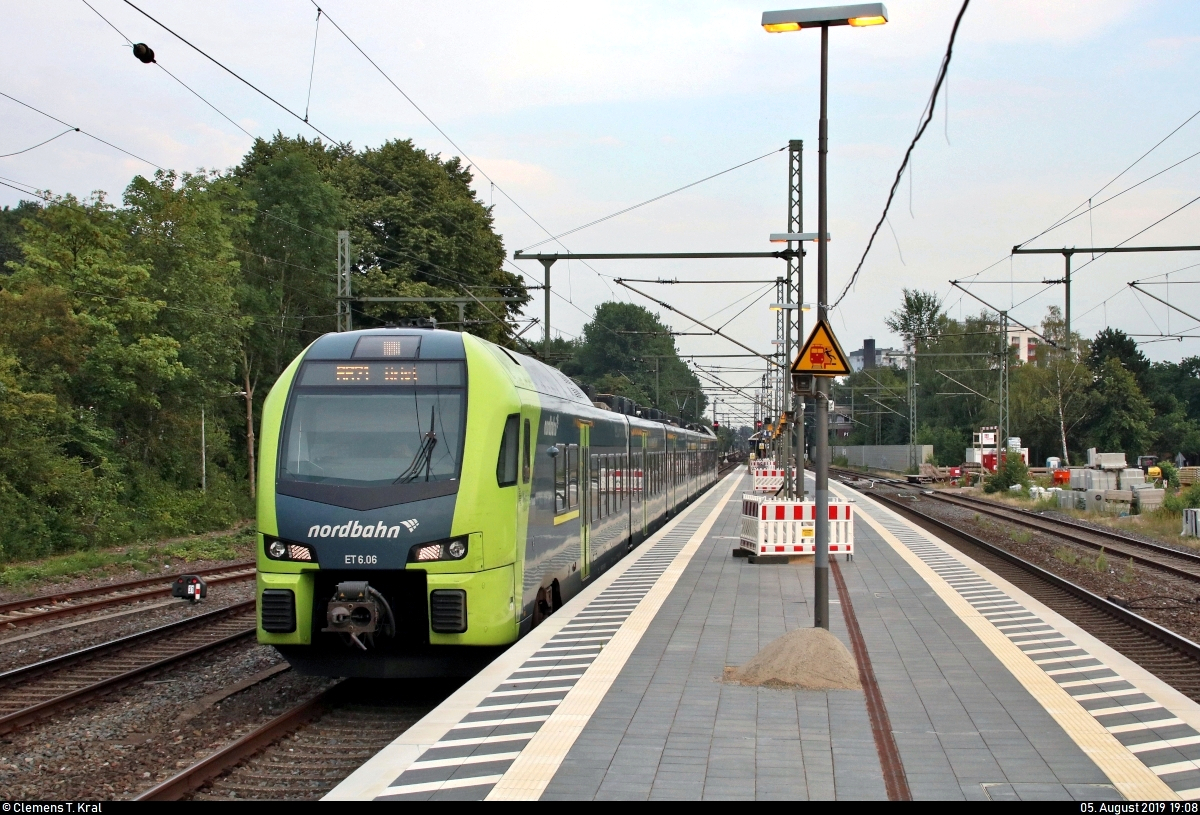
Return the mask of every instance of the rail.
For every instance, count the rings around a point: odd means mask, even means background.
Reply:
[[[250,625],[241,624],[242,619],[254,613],[255,601],[246,601],[197,616],[8,671],[0,675],[0,734],[8,733],[56,711],[117,688],[137,678],[253,635],[256,629],[251,615]],[[54,682],[38,684],[43,676],[53,677]],[[71,670],[77,667],[82,668],[72,682]],[[62,684],[75,686],[62,691]],[[107,658],[111,665],[96,661]],[[97,679],[96,673],[109,673]]]
[[[169,595],[174,576],[159,575],[152,578],[144,578],[110,585],[50,594],[19,600],[8,601],[0,605],[0,625],[22,626],[31,623],[82,612]],[[210,583],[251,579],[254,575],[254,561],[244,561],[224,566],[197,570],[189,573],[205,576],[213,576]],[[98,597],[99,599],[76,603],[71,601],[88,597]],[[137,590],[148,586],[159,586],[145,591]],[[27,609],[33,609],[27,613],[19,613]],[[39,610],[40,606],[53,607]]]

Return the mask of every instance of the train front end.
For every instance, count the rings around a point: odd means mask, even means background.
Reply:
[[[518,637],[517,500],[499,487],[493,471],[507,416],[520,410],[518,394],[480,343],[455,332],[415,329],[375,329],[326,335],[315,342],[282,375],[264,403],[258,483],[258,642],[273,645],[301,672],[334,676],[407,677],[470,675]],[[472,460],[476,451],[490,451],[491,467]]]

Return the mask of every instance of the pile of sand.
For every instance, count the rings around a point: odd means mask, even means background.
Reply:
[[[813,627],[794,630],[771,642],[741,668],[726,668],[725,680],[745,685],[819,690],[838,689],[861,689],[857,666],[853,656],[841,641],[825,629]]]

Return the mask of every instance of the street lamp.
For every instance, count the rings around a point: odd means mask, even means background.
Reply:
[[[883,24],[888,21],[886,8],[881,2],[860,4],[765,12],[762,17],[762,26],[768,33],[779,33],[795,31],[807,28],[847,25],[855,27],[864,27]]]
[[[820,102],[818,166],[818,228],[815,236],[818,252],[818,316],[821,321],[827,320],[828,293],[827,288],[827,252],[829,240],[827,204],[827,174],[828,130],[827,107],[828,53],[828,30],[830,26],[846,25],[864,27],[884,24],[889,20],[883,2],[850,5],[764,12],[761,21],[763,28],[770,33],[797,31],[807,28],[821,28]],[[815,424],[816,446],[814,458],[816,483],[814,587],[814,625],[829,629],[828,548],[829,535],[828,514],[829,491],[828,486],[829,455],[828,440],[828,411],[821,408],[820,402],[828,402],[829,384],[827,377],[817,377]]]
[[[818,242],[818,233],[772,233],[769,240],[774,243],[803,242],[807,241]],[[827,239],[832,237],[827,235]]]

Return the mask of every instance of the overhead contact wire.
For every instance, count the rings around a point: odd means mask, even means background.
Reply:
[[[561,233],[518,250],[523,253],[531,249],[572,234],[635,210],[652,203],[662,200],[677,193],[688,189],[786,150],[787,145],[776,150],[770,151],[762,155],[654,197]]]
[[[129,0],[123,1],[139,13],[233,77],[296,119],[312,129],[333,144],[338,144],[337,140],[332,137],[300,115],[228,67],[148,13]]]
[[[964,0],[953,26],[946,51],[931,94],[925,109],[925,116],[905,153],[904,157],[895,177],[882,213],[872,232],[862,256],[850,279],[836,301],[832,304],[831,308],[836,308],[854,285],[876,237],[883,224],[898,187],[908,166],[915,147],[933,118],[937,96],[946,77],[951,60],[954,43],[962,20],[971,0]]]
[[[23,154],[31,151],[56,140],[62,136],[72,132],[80,132],[78,128],[69,128],[52,137],[32,146],[19,151],[7,154],[0,154],[0,158],[5,158]]]

